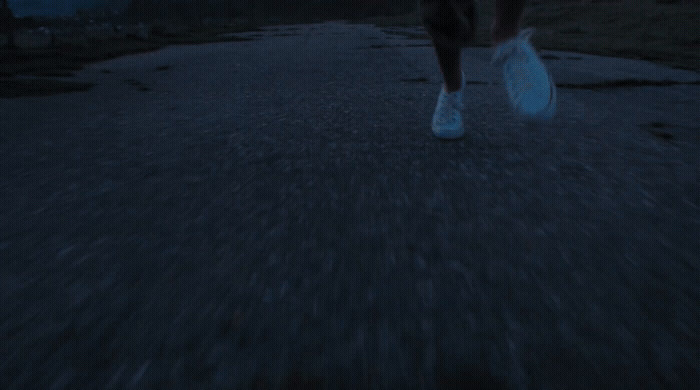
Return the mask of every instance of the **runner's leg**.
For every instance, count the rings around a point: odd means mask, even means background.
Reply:
[[[422,20],[431,38],[443,77],[444,83],[438,96],[437,102],[431,125],[433,133],[439,138],[448,139],[454,139],[462,137],[464,133],[464,126],[460,110],[463,108],[462,73],[460,66],[460,60],[461,48],[465,39],[460,39],[460,34],[466,32],[455,12],[455,4],[447,0],[421,0]]]
[[[476,18],[476,11],[472,0],[420,0],[421,12],[421,19],[425,28],[431,38],[444,80],[445,89],[450,93],[460,89],[462,76],[460,68],[460,57],[461,49],[473,35],[473,31]]]
[[[525,0],[495,0],[495,13],[493,22],[491,26],[491,38],[493,46],[496,46],[500,43],[517,36],[522,19],[525,2]]]
[[[440,65],[444,80],[444,84],[447,92],[453,92],[460,89],[462,82],[461,78],[462,74],[460,67],[460,55],[461,49],[455,48],[448,48],[434,44],[435,51]]]

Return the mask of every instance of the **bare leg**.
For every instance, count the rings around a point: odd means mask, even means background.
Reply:
[[[495,0],[495,16],[491,28],[491,36],[492,44],[495,46],[502,42],[514,37],[518,34],[525,4],[525,0]]]
[[[462,82],[461,78],[460,57],[461,49],[443,47],[434,43],[435,51],[438,59],[445,83],[445,88],[447,92],[453,92],[459,90]]]

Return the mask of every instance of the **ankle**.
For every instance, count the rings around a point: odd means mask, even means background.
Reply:
[[[445,84],[443,84],[443,89],[448,93],[453,93],[459,91],[461,88],[459,86],[455,87],[456,86],[449,87]]]
[[[494,47],[513,38],[514,38],[518,35],[519,29],[517,25],[513,27],[505,28],[501,27],[499,23],[494,22],[491,28],[491,42]]]
[[[443,89],[448,93],[453,93],[458,91],[462,89],[462,86],[464,82],[463,77],[464,77],[462,73],[461,73],[455,77],[448,83],[443,83]]]

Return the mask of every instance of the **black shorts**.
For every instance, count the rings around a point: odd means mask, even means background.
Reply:
[[[476,33],[477,19],[477,11],[474,0],[420,0],[421,12],[421,19],[424,26],[436,45],[447,47],[458,48],[468,46],[472,41]]]

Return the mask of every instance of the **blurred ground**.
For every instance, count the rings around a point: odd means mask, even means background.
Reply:
[[[633,389],[694,388],[700,375],[699,286],[700,180],[698,74],[644,62],[553,51],[542,52],[559,88],[559,113],[550,124],[526,125],[510,112],[497,70],[490,66],[488,48],[465,49],[467,137],[452,143],[432,138],[429,126],[441,80],[430,42],[403,38],[420,30],[327,23],[278,27],[251,35],[257,40],[178,47],[96,63],[75,75],[76,81],[96,84],[90,90],[55,96],[0,100],[0,389],[233,389],[294,388]]]

